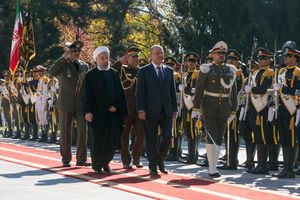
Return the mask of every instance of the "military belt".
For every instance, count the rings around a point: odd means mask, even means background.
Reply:
[[[217,93],[205,91],[204,92],[205,95],[214,97],[225,98],[229,97],[229,94],[221,93]]]

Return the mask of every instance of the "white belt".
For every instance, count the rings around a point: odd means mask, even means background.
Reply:
[[[214,97],[225,98],[229,97],[229,94],[221,93],[217,93],[205,91],[204,92],[205,95]]]

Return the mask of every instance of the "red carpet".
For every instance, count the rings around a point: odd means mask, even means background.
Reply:
[[[255,199],[273,200],[284,199],[300,199],[300,197],[295,195],[289,195],[283,192],[281,192],[266,190],[234,184],[223,183],[203,178],[199,178],[187,176],[180,174],[170,173],[167,175],[159,173],[159,176],[155,177],[150,177],[147,169],[140,169],[126,170],[122,169],[122,164],[113,162],[110,165],[112,173],[107,173],[103,172],[103,175],[99,175],[95,174],[91,167],[77,167],[74,162],[71,163],[73,167],[67,168],[61,168],[61,158],[59,153],[53,152],[46,150],[4,143],[0,143],[0,159],[3,160],[45,170],[63,175],[85,180],[93,183],[103,185],[156,199],[203,199],[207,200],[211,199],[215,200],[220,199],[234,199],[238,200]],[[76,159],[73,156],[73,161]]]

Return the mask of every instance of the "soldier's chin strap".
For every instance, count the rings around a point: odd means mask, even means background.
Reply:
[[[213,143],[213,144],[221,156],[222,158],[223,156],[223,154],[222,154],[220,149],[219,148],[216,144],[211,135],[208,131],[205,125],[204,124],[203,122],[202,125],[203,125],[205,129],[207,134]]]

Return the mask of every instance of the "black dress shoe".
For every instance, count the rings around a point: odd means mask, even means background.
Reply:
[[[69,162],[67,161],[65,162],[63,162],[63,167],[70,167],[71,166]]]
[[[78,162],[77,161],[76,166],[91,166],[91,163],[90,163],[86,161],[82,162]]]
[[[163,163],[159,163],[158,166],[160,171],[165,174],[168,174],[168,171],[165,170],[165,167]]]
[[[101,169],[99,170],[95,170],[95,173],[98,174],[102,174],[102,170]]]
[[[103,167],[103,170],[107,172],[111,172],[110,169],[109,165],[107,165]]]
[[[209,174],[210,177],[217,178],[221,176],[218,172],[214,172],[216,173]]]
[[[132,166],[128,165],[123,165],[123,169],[132,169]]]
[[[158,175],[158,173],[156,169],[149,169],[149,174],[152,175]]]

